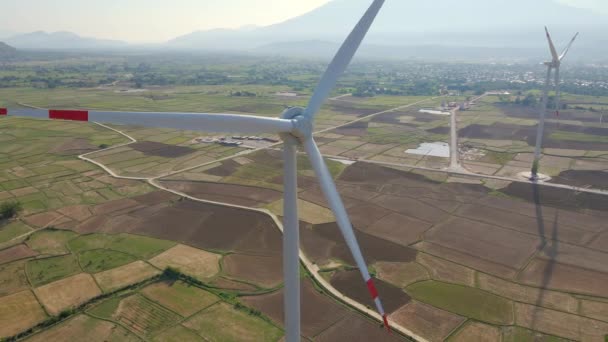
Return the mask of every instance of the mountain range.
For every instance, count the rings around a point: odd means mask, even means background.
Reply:
[[[387,0],[363,45],[362,54],[382,56],[389,54],[416,57],[457,52],[464,57],[478,53],[497,54],[507,56],[522,54],[528,55],[532,50],[544,55],[546,47],[543,26],[549,26],[558,45],[563,45],[575,31],[581,31],[581,37],[571,58],[581,58],[595,55],[606,56],[608,42],[608,16],[588,10],[571,7],[554,0],[444,0],[422,1]],[[302,15],[277,24],[263,27],[247,27],[239,29],[217,29],[193,32],[173,39],[165,43],[146,47],[179,50],[233,51],[297,55],[314,55],[323,56],[335,50],[336,44],[341,42],[369,5],[371,0],[333,0],[320,7]],[[5,41],[18,48],[58,49],[125,48],[130,47],[124,42],[84,38],[68,32],[47,33],[36,32],[13,37]]]

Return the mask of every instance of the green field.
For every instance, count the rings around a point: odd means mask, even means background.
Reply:
[[[104,248],[112,238],[110,235],[103,234],[99,233],[92,233],[94,234],[80,235],[70,240],[69,240],[67,245],[70,250],[75,253],[96,249]]]
[[[99,249],[95,250],[91,250],[82,252],[78,254],[79,263],[84,271],[90,273],[95,273],[107,270],[121,266],[137,260],[138,259],[126,253],[110,250]]]
[[[141,259],[148,259],[174,246],[177,243],[169,241],[157,239],[143,236],[127,234],[119,234],[111,237],[106,246],[107,249],[118,251],[132,255]]]
[[[27,262],[26,267],[28,278],[34,287],[37,287],[81,272],[80,266],[78,265],[78,261],[74,255],[66,255],[65,256],[47,257],[49,258],[31,260]]]
[[[423,302],[454,313],[488,323],[506,325],[512,324],[513,316],[513,306],[511,302],[503,298],[478,289],[465,286],[445,283],[437,281],[424,281],[408,286],[406,291],[414,298]]]
[[[36,232],[29,236],[26,242],[28,246],[42,254],[56,255],[67,254],[69,251],[66,246],[67,241],[77,235],[76,233],[66,230],[45,229]]]
[[[240,310],[235,309],[224,303],[218,303],[208,308],[187,320],[183,325],[197,332],[206,339],[221,341],[278,341],[282,334],[281,330],[272,325],[266,321]]]
[[[25,234],[32,231],[32,228],[20,221],[16,221],[0,226],[0,243],[3,243]]]

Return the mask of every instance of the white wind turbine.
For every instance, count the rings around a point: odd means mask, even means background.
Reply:
[[[534,159],[532,167],[530,179],[533,180],[538,180],[538,173],[539,165],[545,121],[548,103],[549,92],[551,84],[551,74],[554,68],[555,70],[555,76],[556,104],[555,102],[556,115],[559,116],[561,92],[560,89],[560,70],[561,62],[568,52],[577,37],[579,33],[576,33],[567,46],[559,56],[546,26],[545,30],[550,50],[552,56],[552,60],[544,63],[547,67],[547,73],[543,95],[535,148],[534,155]]]
[[[374,0],[371,5],[342,45],[317,86],[306,108],[292,108],[285,111],[280,118],[275,118],[230,114],[158,113],[61,110],[13,109],[0,108],[0,115],[20,116],[38,118],[97,122],[114,124],[169,128],[210,132],[230,132],[251,134],[262,133],[279,133],[284,141],[283,153],[284,163],[283,266],[285,286],[285,296],[284,300],[286,340],[290,342],[300,341],[299,225],[297,203],[297,149],[300,145],[308,155],[323,192],[336,218],[337,223],[376,305],[378,312],[383,318],[385,327],[389,329],[387,318],[357,241],[350,221],[338,191],[312,135],[315,116],[349,64],[383,4],[385,0]]]

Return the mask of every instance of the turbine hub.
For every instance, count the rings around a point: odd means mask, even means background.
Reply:
[[[289,134],[294,137],[301,142],[303,142],[307,139],[312,136],[313,128],[312,120],[304,115],[305,109],[301,107],[293,107],[284,111],[282,115],[282,119],[290,119],[293,124],[293,129]]]

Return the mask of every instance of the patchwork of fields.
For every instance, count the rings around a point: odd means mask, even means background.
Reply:
[[[75,157],[83,153],[122,176],[141,178],[159,177],[159,185],[200,199],[268,210],[280,217],[282,210],[282,165],[279,151],[269,150],[236,156],[243,149],[191,143],[198,133],[130,127],[120,129],[142,142],[104,151],[100,148],[128,142],[122,135],[96,125],[3,118],[0,123],[0,188],[0,202],[18,200],[25,208],[18,218],[0,222],[0,322],[0,338],[15,335],[41,324],[28,338],[34,340],[69,340],[86,335],[95,340],[278,340],[283,336],[281,235],[273,220],[263,213],[185,199],[140,181],[113,178],[96,166]],[[385,167],[363,162],[346,162],[327,160],[350,214],[358,238],[391,320],[430,340],[601,340],[608,332],[608,267],[607,203],[602,196],[559,189],[397,167]],[[347,158],[439,168],[447,167],[447,159],[404,154],[422,142],[447,141],[448,117],[423,115],[414,107],[379,115],[317,135],[323,153]],[[510,176],[529,167],[531,149],[527,141],[534,128],[532,121],[486,97],[470,110],[459,113],[461,143],[484,152],[464,161],[464,166],[477,172]],[[298,181],[300,190],[301,238],[303,251],[332,286],[363,305],[373,306],[305,157],[299,159]],[[602,188],[606,170],[602,130],[575,110],[565,113],[562,121],[550,120],[548,138],[541,168],[561,183]],[[302,274],[302,335],[309,340],[328,341],[363,338],[370,340],[402,340],[400,335],[387,336],[377,324],[325,294],[307,274]],[[321,130],[364,116],[419,99],[402,97],[398,105],[390,98],[356,99],[333,100],[322,112]],[[90,96],[68,98],[48,106],[86,107],[106,95],[91,90]],[[254,111],[269,114],[286,103],[297,104],[304,100],[268,96],[274,107]],[[140,99],[141,95],[132,95],[133,106],[125,109],[144,110],[158,103]],[[179,281],[161,276],[167,266],[187,275]],[[230,106],[260,105],[263,99],[234,99]],[[218,95],[201,88],[202,95],[217,100]],[[68,318],[47,327],[58,315]]]

